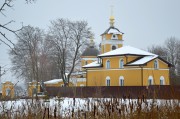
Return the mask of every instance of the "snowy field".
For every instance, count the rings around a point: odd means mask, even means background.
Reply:
[[[29,99],[21,99],[13,101],[0,101],[0,115],[5,114],[5,113],[11,115],[11,117],[18,114],[23,115],[27,115],[28,113],[32,113],[36,114],[38,113],[42,113],[45,108],[49,108],[49,114],[53,116],[55,111],[56,115],[60,115],[63,117],[67,117],[77,112],[89,112],[94,111],[95,107],[100,113],[102,112],[106,109],[107,105],[111,106],[111,109],[114,105],[117,110],[120,109],[120,110],[125,109],[127,114],[131,112],[131,106],[138,107],[141,105],[142,109],[149,109],[153,107],[151,106],[171,106],[176,105],[180,106],[180,100],[154,100],[150,99],[146,100],[128,99],[121,99],[101,98],[88,98],[84,99],[78,98],[75,99],[71,98],[52,98],[48,100],[44,100],[42,99],[37,101],[35,100]]]

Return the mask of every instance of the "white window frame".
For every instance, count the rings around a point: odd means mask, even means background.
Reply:
[[[110,69],[110,60],[107,60],[106,63],[106,69]]]
[[[161,76],[160,79],[160,85],[165,85],[165,80],[164,76]]]
[[[148,85],[152,85],[154,84],[153,79],[152,75],[151,77],[150,75],[148,78]],[[151,80],[151,84],[150,83]]]
[[[117,34],[112,34],[111,39],[114,40],[118,40],[118,38]],[[113,37],[114,36],[116,37]]]
[[[106,86],[111,86],[111,81],[109,76],[107,76],[106,79]]]
[[[154,69],[158,69],[159,67],[159,63],[157,59],[155,60],[154,61]]]
[[[124,61],[125,60],[121,59],[119,61],[119,68],[122,68],[120,69],[124,68]],[[123,65],[121,64],[122,62],[123,60]]]
[[[121,76],[119,78],[119,86],[124,86],[124,78],[125,77]]]

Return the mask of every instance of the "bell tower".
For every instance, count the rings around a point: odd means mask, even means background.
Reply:
[[[114,50],[123,46],[123,35],[124,33],[119,30],[119,29],[114,26],[115,21],[115,17],[114,19],[112,8],[111,10],[111,15],[109,19],[110,20],[109,24],[110,22],[110,26],[102,35],[101,33],[102,40],[100,46],[101,50],[101,54],[108,52],[112,50]]]

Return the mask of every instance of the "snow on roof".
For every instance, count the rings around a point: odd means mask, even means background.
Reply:
[[[116,29],[110,29],[108,32],[108,34],[112,34],[110,33],[115,34],[123,34]]]
[[[93,62],[84,66],[83,67],[83,68],[87,68],[100,67],[102,65],[96,61]]]
[[[158,55],[153,55],[155,56],[146,56],[140,59],[129,64],[127,64],[127,66],[140,65],[142,65],[158,57]]]
[[[45,81],[44,84],[56,84],[60,82],[64,82],[63,81],[62,79],[52,79],[54,80]]]
[[[124,46],[115,50],[113,50],[109,52],[108,52],[97,56],[100,57],[112,56],[125,55],[137,55],[150,56],[154,56],[155,54],[149,52],[136,48],[129,46]]]

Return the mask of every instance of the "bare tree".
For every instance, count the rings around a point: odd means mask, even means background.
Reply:
[[[13,50],[14,44],[8,36],[7,33],[11,33],[15,35],[16,36],[18,36],[17,32],[21,30],[23,26],[20,28],[15,29],[17,30],[12,29],[9,25],[14,22],[16,21],[12,20],[9,20],[11,21],[8,21],[5,23],[0,22],[0,30],[1,28],[0,33],[0,42],[1,42],[5,44],[7,46],[12,50]],[[2,16],[6,17],[5,11],[10,8],[13,8],[13,2],[16,0],[2,0],[0,3],[0,12]],[[27,2],[25,3],[30,3],[36,0],[24,0]]]
[[[43,31],[38,28],[30,27],[32,26],[26,26],[28,27],[24,27],[17,35],[21,37],[17,37],[17,43],[13,49],[16,53],[12,51],[10,53],[12,64],[12,69],[15,73],[16,75],[31,81],[34,80],[39,81],[39,62],[40,48],[41,44],[43,41]]]
[[[80,60],[81,52],[83,47],[87,42],[87,38],[88,40],[91,36],[92,38],[92,34],[89,27],[88,26],[87,22],[83,21],[71,21],[67,19],[57,19],[56,21],[52,21],[51,24],[50,28],[49,33],[52,39],[51,38],[51,42],[53,45],[52,52],[56,58],[56,63],[57,63],[60,74],[60,77],[63,79],[65,86],[68,86],[69,84],[70,77],[75,68],[79,62]]]
[[[148,51],[150,52],[158,55],[165,60],[168,60],[167,54],[165,49],[166,48],[158,45],[153,45],[150,47],[148,47]]]
[[[171,79],[176,79],[176,76],[178,76],[180,71],[180,67],[179,69],[180,63],[180,40],[178,40],[178,39],[174,37],[169,37],[171,38],[168,38],[165,42],[166,51],[168,55],[168,59],[171,64],[173,64],[173,68],[172,66],[170,70],[170,75]]]

